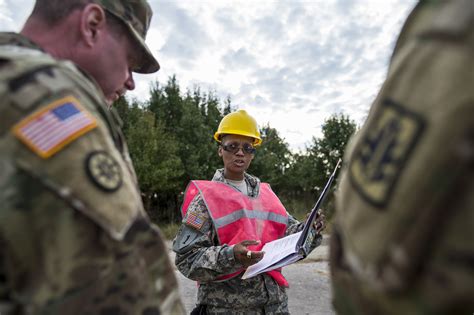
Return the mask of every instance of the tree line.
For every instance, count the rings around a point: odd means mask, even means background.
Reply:
[[[211,179],[216,169],[224,167],[217,153],[218,144],[213,140],[213,135],[224,115],[239,109],[233,105],[229,97],[222,102],[214,93],[201,91],[198,87],[193,90],[181,91],[177,79],[173,75],[163,86],[156,82],[151,85],[149,99],[143,102],[121,98],[114,105],[123,122],[123,129],[139,181],[145,208],[154,222],[161,224],[177,222],[181,219],[180,208],[186,186],[193,179]],[[263,144],[259,147],[248,172],[271,184],[272,188],[282,201],[288,211],[298,217],[310,210],[336,164],[338,159],[342,158],[346,144],[356,129],[356,123],[345,115],[339,114],[328,117],[322,127],[323,136],[319,138],[313,137],[310,143],[303,152],[293,153],[276,129],[267,124],[260,128]],[[332,193],[324,207],[328,219],[332,216],[333,210]]]

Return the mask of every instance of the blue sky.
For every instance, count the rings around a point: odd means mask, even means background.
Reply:
[[[305,149],[313,137],[321,136],[320,128],[326,118],[335,113],[347,114],[359,124],[363,123],[369,108],[383,82],[393,46],[404,21],[415,4],[416,0],[289,0],[285,1],[247,0],[205,0],[155,1],[151,0],[151,4],[155,14],[147,38],[147,42],[162,66],[161,71],[151,75],[136,75],[137,87],[129,96],[142,100],[147,99],[150,82],[157,81],[163,84],[175,73],[183,91],[199,86],[203,92],[212,91],[223,101],[229,94],[234,106],[247,110],[262,125],[268,123],[277,130],[293,150]],[[0,31],[19,31],[31,10],[34,0],[0,0]]]

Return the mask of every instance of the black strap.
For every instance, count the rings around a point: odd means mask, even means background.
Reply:
[[[207,313],[207,306],[203,304],[198,304],[192,311],[190,314],[191,315],[206,315]]]

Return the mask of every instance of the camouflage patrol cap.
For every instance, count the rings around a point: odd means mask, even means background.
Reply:
[[[153,12],[150,6],[146,0],[94,0],[92,1],[102,6],[107,11],[122,20],[143,52],[143,57],[140,64],[137,69],[133,69],[134,72],[143,73],[152,73],[157,71],[161,68],[157,60],[156,60],[145,42],[146,34],[149,27]]]

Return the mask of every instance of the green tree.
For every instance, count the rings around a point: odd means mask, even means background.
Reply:
[[[230,96],[225,99],[222,106],[219,99],[211,91],[204,95],[198,87],[182,95],[176,76],[171,76],[163,87],[156,81],[150,87],[150,96],[147,102],[141,103],[120,98],[113,106],[123,120],[123,130],[136,171],[146,209],[155,222],[166,223],[180,220],[179,210],[186,184],[192,179],[210,179],[216,168],[222,167],[222,162],[217,153],[217,144],[212,138],[223,116],[238,109],[232,105]],[[266,124],[260,131],[263,141],[248,171],[269,183],[290,211],[297,209],[300,220],[314,203],[339,158],[343,156],[345,147],[350,137],[356,130],[356,124],[346,115],[333,115],[326,120],[322,127],[323,134],[321,138],[314,138],[305,151],[293,154],[277,130]],[[332,195],[325,207],[329,218],[332,214]]]
[[[223,117],[223,113],[222,113],[218,98],[211,92],[209,92],[206,97],[205,101],[202,106],[206,107],[205,108],[205,122],[212,132],[215,132],[217,129],[219,124]]]
[[[220,164],[220,161],[216,153],[217,147],[212,137],[219,123],[223,116],[218,98],[211,92],[203,95],[199,88],[195,88],[192,92],[188,90],[185,95],[181,93],[177,79],[173,75],[164,86],[160,86],[158,82],[153,83],[150,90],[150,99],[146,108],[155,115],[155,127],[163,126],[164,131],[176,145],[175,156],[181,163],[182,171],[178,177],[171,178],[175,190],[173,196],[169,196],[168,192],[155,192],[159,202],[150,206],[159,208],[155,211],[169,211],[168,208],[179,209],[187,183],[192,179],[209,179]],[[229,107],[231,106],[229,98]]]
[[[175,132],[175,129],[179,124],[182,118],[183,112],[183,101],[178,82],[175,76],[171,76],[168,80],[167,84],[162,88],[157,81],[151,84],[150,93],[150,97],[147,108],[149,110],[155,114],[157,121],[159,121],[163,124],[165,131],[171,134]]]
[[[303,196],[311,196],[311,200],[314,198],[313,193],[314,182],[312,182],[313,173],[315,172],[312,165],[311,160],[309,156],[306,152],[301,152],[293,154],[291,162],[290,167],[287,172],[287,190],[290,196],[296,198],[300,198]]]
[[[223,116],[227,115],[228,114],[237,110],[237,108],[234,108],[231,103],[231,98],[232,97],[228,96],[225,101],[223,111]]]
[[[199,91],[195,90],[192,95],[189,92],[183,102],[183,114],[180,122],[176,129],[176,133],[180,143],[179,154],[182,160],[185,169],[185,173],[183,177],[183,182],[186,183],[192,179],[206,179],[210,177],[218,163],[216,156],[216,147],[212,138],[213,132],[207,121],[207,117],[202,115],[201,108],[205,106],[206,100],[201,96]]]
[[[154,113],[141,106],[138,102],[134,102],[130,105],[125,98],[121,98],[114,104],[117,111],[124,121],[123,130],[126,137],[130,153],[137,176],[145,207],[150,216],[156,222],[166,222],[176,220],[178,213],[176,213],[176,206],[171,201],[175,201],[177,195],[181,186],[180,179],[184,172],[183,166],[177,154],[178,148],[177,142],[173,136],[165,131],[163,124],[157,120]],[[171,204],[171,207],[166,206],[157,211],[155,205],[159,203]]]
[[[329,177],[336,165],[338,160],[342,158],[347,144],[350,138],[356,131],[356,123],[346,115],[341,114],[333,115],[326,119],[322,127],[323,137],[319,138],[313,137],[312,144],[308,149],[309,163],[308,167],[316,172],[311,172],[310,178],[314,184],[313,189],[318,195],[322,190]],[[328,219],[331,218],[334,210],[332,193],[328,198],[326,207],[325,208]],[[337,179],[333,184],[333,192],[337,184]]]
[[[262,139],[262,145],[258,149],[254,159],[251,164],[249,172],[259,177],[263,181],[270,183],[277,194],[285,193],[286,172],[290,166],[292,155],[287,143],[280,136],[277,130],[271,127],[267,123],[260,131]]]

